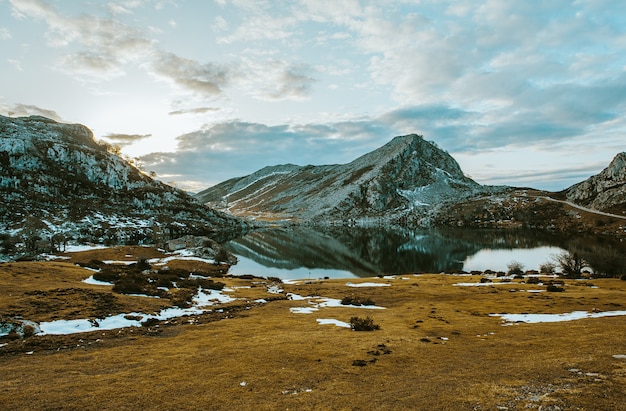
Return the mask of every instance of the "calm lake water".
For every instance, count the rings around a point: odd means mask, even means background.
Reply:
[[[432,273],[479,270],[507,271],[510,263],[514,261],[520,262],[527,269],[538,269],[541,264],[552,261],[553,256],[565,251],[576,252],[585,257],[597,271],[608,272],[625,269],[625,244],[601,238],[575,237],[543,231],[509,230],[495,230],[439,229],[419,230],[352,227],[294,227],[259,230],[249,233],[245,236],[225,243],[225,247],[239,258],[239,263],[231,268],[230,272],[234,274],[249,274],[278,277],[283,279],[368,277],[387,274]]]

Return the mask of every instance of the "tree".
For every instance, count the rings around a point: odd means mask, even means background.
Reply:
[[[583,269],[584,268],[589,266],[589,263],[581,256],[577,252],[571,253],[568,251],[564,251],[554,257],[555,263],[561,268],[563,273],[568,277],[575,278],[579,278]]]

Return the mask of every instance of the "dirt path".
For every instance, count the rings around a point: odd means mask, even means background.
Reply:
[[[569,201],[559,200],[550,197],[542,196],[538,196],[535,198],[543,199],[549,201],[566,204],[570,206],[579,210],[596,214],[626,220],[626,216],[622,216],[614,214],[604,212],[596,210],[581,206]]]

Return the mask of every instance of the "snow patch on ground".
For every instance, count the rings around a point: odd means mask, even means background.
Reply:
[[[295,294],[289,293],[288,298],[296,301],[307,300],[310,306],[306,307],[291,307],[289,312],[301,314],[310,314],[317,311],[321,308],[332,307],[357,308],[372,309],[385,309],[385,307],[370,305],[346,305],[340,304],[342,300],[317,296],[313,296],[303,297]]]
[[[334,319],[318,319],[316,320],[319,324],[324,325],[329,325],[327,324],[334,325],[335,325],[339,327],[350,328],[352,326],[348,323]]]
[[[92,277],[94,276],[91,276],[86,279],[81,281],[84,283],[94,285],[111,286],[115,284],[108,282],[96,280]]]
[[[348,282],[347,281],[346,286],[351,287],[378,287],[389,286],[392,284],[384,283],[376,283],[372,282],[356,283]]]
[[[38,335],[46,335],[48,334],[61,335],[102,330],[109,330],[130,327],[141,327],[143,321],[150,319],[156,319],[161,321],[183,316],[196,315],[212,311],[203,307],[212,306],[219,303],[228,303],[236,300],[235,298],[225,295],[220,291],[214,290],[207,290],[199,288],[198,292],[192,300],[193,306],[189,308],[185,308],[173,307],[161,310],[158,314],[130,313],[124,313],[102,319],[89,319],[59,320],[48,322],[43,322],[39,324],[40,331]]]
[[[564,322],[590,318],[596,318],[620,316],[626,315],[626,311],[586,312],[588,311],[574,311],[574,312],[558,314],[489,314],[492,316],[496,316],[501,317],[504,323],[503,325],[510,325],[516,323],[541,323]]]

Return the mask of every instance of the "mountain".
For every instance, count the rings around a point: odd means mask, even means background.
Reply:
[[[102,241],[114,243],[150,241],[154,236],[168,237],[191,233],[216,233],[225,230],[241,230],[244,222],[203,206],[188,194],[151,178],[107,149],[107,145],[95,142],[91,131],[83,125],[61,123],[39,116],[16,118],[0,116],[0,234],[34,238],[46,238],[56,234],[98,242]]]
[[[374,220],[397,221],[410,217],[412,221],[426,218],[443,204],[456,201],[489,190],[464,175],[457,162],[446,152],[415,134],[396,137],[382,147],[347,164],[337,165],[310,166],[283,165],[265,168],[245,177],[231,179],[201,192],[195,196],[203,203],[226,210],[234,215],[262,219],[279,219],[312,222],[351,222],[360,223]]]
[[[622,152],[615,156],[609,165],[597,175],[591,177],[584,181],[574,185],[565,190],[566,199],[572,202],[592,209],[622,215],[626,215],[626,152]]]

